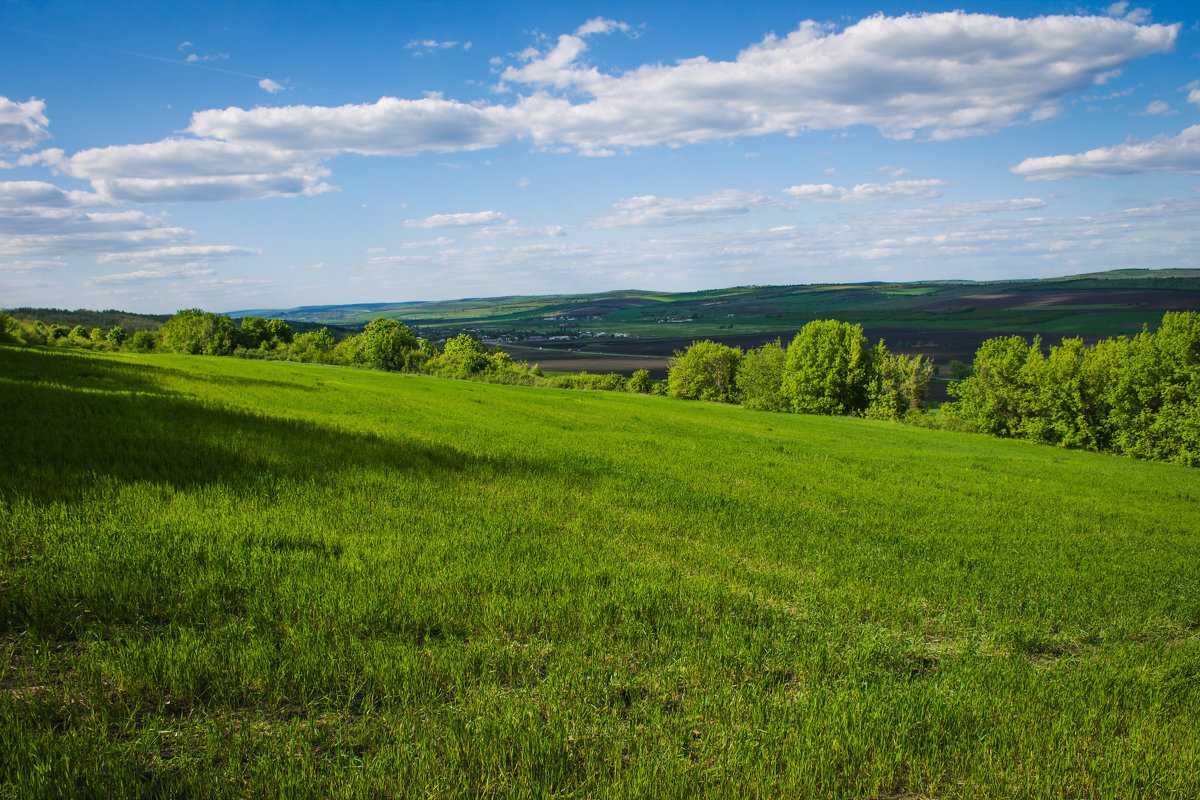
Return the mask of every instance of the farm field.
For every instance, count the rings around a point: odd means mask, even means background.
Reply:
[[[5,457],[0,492],[0,797],[68,796],[833,797],[1195,797],[1200,791],[1200,487],[1195,469],[865,420],[772,414],[652,396],[526,388],[278,362],[0,347],[0,439]]]

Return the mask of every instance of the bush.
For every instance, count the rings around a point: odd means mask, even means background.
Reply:
[[[649,393],[652,387],[649,370],[645,369],[639,369],[634,372],[627,384],[628,391],[635,393]]]

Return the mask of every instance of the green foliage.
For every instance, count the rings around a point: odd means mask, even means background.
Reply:
[[[80,324],[70,330],[69,335],[72,338],[84,340],[89,339],[89,331],[84,325]]]
[[[146,330],[140,330],[133,333],[126,343],[125,348],[131,352],[142,353],[148,353],[158,349],[159,339],[153,332]]]
[[[376,369],[387,371],[399,371],[404,369],[407,354],[418,348],[417,338],[407,326],[395,320],[378,318],[367,325],[361,337],[363,352],[367,364]]]
[[[362,335],[347,337],[336,344],[333,351],[333,363],[350,366],[366,366],[368,361],[364,346],[364,339]]]
[[[948,362],[947,366],[951,379],[956,381],[960,381],[964,380],[972,375],[973,371],[971,366],[961,361],[952,359]]]
[[[652,385],[649,370],[645,369],[639,369],[634,372],[628,381],[627,386],[628,391],[635,393],[646,394],[651,391]]]
[[[106,341],[109,347],[113,349],[119,349],[125,342],[128,338],[128,334],[124,327],[116,326],[109,330],[106,336]]]
[[[24,327],[16,320],[4,312],[0,311],[0,343],[13,344],[26,344],[26,336]]]
[[[891,354],[881,340],[871,351],[868,385],[868,404],[864,415],[878,419],[900,420],[924,410],[924,400],[933,368],[931,362],[922,355],[908,356],[901,354]]]
[[[485,372],[491,367],[492,363],[488,349],[466,332],[447,341],[442,353],[428,362],[428,369],[435,374],[463,376],[471,376]]]
[[[71,329],[64,325],[58,324],[51,324],[48,329],[49,339],[56,340],[66,338],[71,334]]]
[[[1200,465],[1200,313],[1166,313],[1157,332],[1145,329],[1134,338],[1105,339],[1088,349],[1079,338],[1065,340],[1045,358],[1036,339],[1031,346],[1018,336],[985,341],[975,356],[974,375],[950,386],[950,394],[960,399],[946,407],[946,412],[971,422],[987,433],[1192,465]]]
[[[778,338],[757,348],[747,351],[739,363],[736,379],[742,406],[757,410],[782,412],[790,410],[790,405],[783,393],[783,381],[788,357]]]
[[[737,397],[737,386],[736,381],[739,363],[743,355],[741,350],[708,340],[693,343],[686,351],[677,352],[668,373],[668,393],[673,397],[722,402],[734,402]]]
[[[273,350],[281,346],[292,343],[294,339],[292,328],[281,319],[265,319],[261,317],[250,316],[242,318],[237,340],[239,346],[250,349]]]
[[[238,329],[232,318],[227,315],[220,315],[194,308],[182,310],[165,322],[160,331],[162,348],[169,352],[196,355],[230,355],[237,343]]]
[[[866,410],[868,402],[870,355],[861,326],[844,323],[834,320],[812,321],[804,326],[787,349],[786,369],[783,381],[783,393],[795,412],[816,414],[857,414]]]
[[[552,388],[606,391],[625,391],[627,387],[625,377],[617,373],[593,374],[583,371],[578,373],[556,376],[548,379],[544,384]]]
[[[300,334],[295,336],[291,344],[289,354],[292,359],[304,362],[324,362],[330,360],[335,346],[335,339],[326,327],[319,330]]]

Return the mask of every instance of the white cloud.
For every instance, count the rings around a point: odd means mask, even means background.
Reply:
[[[151,266],[126,273],[117,273],[88,277],[88,283],[93,285],[118,284],[186,278],[208,277],[215,274],[213,269],[200,265],[185,264],[172,266]]]
[[[1195,88],[1190,91],[1187,100],[1189,102],[1200,106],[1200,88]]]
[[[1105,79],[1132,59],[1172,49],[1179,26],[1143,26],[1104,17],[1043,17],[1027,20],[954,12],[893,18],[875,15],[834,34],[809,21],[783,39],[771,36],[741,52],[735,61],[719,62],[700,57],[669,65],[646,65],[614,77],[576,64],[587,45],[580,37],[562,36],[550,51],[502,73],[503,80],[559,89],[568,88],[593,96],[593,101],[577,104],[542,93],[522,98],[514,108],[538,124],[532,135],[537,143],[564,142],[583,148],[676,144],[728,137],[870,125],[892,138],[926,137],[938,140],[982,133],[1054,113],[1053,105],[1065,96]]]
[[[1080,177],[1111,177],[1136,175],[1159,172],[1184,173],[1200,173],[1200,125],[1185,128],[1178,136],[1161,135],[1145,141],[1130,141],[1116,146],[1100,148],[1073,155],[1060,155],[1030,158],[1013,167],[1011,171],[1030,180],[1057,180]]]
[[[286,87],[279,83],[269,78],[263,78],[258,83],[260,88],[269,93],[274,94],[284,90]]]
[[[202,111],[193,114],[189,132],[199,137],[265,145],[292,151],[318,151],[329,155],[341,151],[370,155],[416,155],[424,153],[444,153],[498,146],[513,138],[513,111],[500,106],[478,107],[433,96],[413,101],[384,97],[375,103],[331,107],[297,106],[245,109],[235,107]]]
[[[585,23],[574,35],[561,35],[550,51],[527,50],[523,64],[505,69],[501,80],[533,89],[509,105],[468,104],[434,96],[413,100],[384,97],[375,103],[335,107],[229,108],[196,112],[188,131],[200,137],[269,145],[286,150],[395,155],[449,152],[494,147],[520,137],[542,148],[572,147],[584,155],[609,155],[622,148],[693,143],[725,138],[873,126],[889,137],[944,139],[979,134],[1052,116],[1060,99],[1109,78],[1132,60],[1172,49],[1180,26],[1140,25],[1106,17],[1057,16],[1026,20],[955,12],[897,17],[874,16],[833,34],[809,21],[783,39],[771,36],[743,50],[734,61],[712,61],[702,56],[667,65],[649,64],[613,76],[578,63],[588,44],[580,34],[616,29],[606,21]]]
[[[1149,103],[1145,109],[1139,113],[1142,115],[1156,115],[1163,116],[1170,115],[1175,113],[1165,101],[1160,100],[1156,100]]]
[[[211,61],[226,60],[229,58],[229,54],[225,53],[210,54],[206,55],[201,55],[194,53],[189,53],[185,59],[185,63],[193,64]]]
[[[631,30],[631,26],[626,23],[612,20],[601,17],[596,17],[586,22],[575,31],[575,36],[582,37],[597,34],[608,34],[618,30],[627,33]]]
[[[607,228],[637,226],[667,226],[706,223],[731,218],[749,213],[752,208],[772,204],[771,200],[762,192],[748,192],[740,190],[723,190],[706,195],[688,198],[657,197],[652,195],[640,196],[622,200],[612,204],[617,213],[588,223],[590,227]]]
[[[1140,23],[1149,18],[1150,14],[1148,9],[1137,7],[1130,9],[1129,4],[1126,0],[1120,0],[1119,2],[1115,2],[1107,7],[1106,12],[1109,16],[1120,18],[1133,23]]]
[[[472,239],[507,239],[530,238],[555,238],[567,235],[563,226],[556,225],[534,228],[517,225],[511,222],[509,224],[501,225],[490,225],[473,232],[468,237]]]
[[[923,180],[904,180],[887,183],[858,184],[853,187],[840,187],[829,184],[805,184],[784,188],[784,193],[796,198],[825,202],[844,202],[857,203],[881,200],[927,199],[940,196],[939,189],[948,185],[947,181],[932,179]]]
[[[37,142],[51,135],[46,129],[49,123],[45,113],[45,102],[34,98],[22,103],[16,102],[4,96],[0,96],[0,149],[19,150],[34,146]]]
[[[319,156],[299,154],[265,146],[179,138],[172,138],[149,144],[116,146],[82,151],[62,161],[58,169],[73,177],[88,180],[101,195],[116,200],[142,203],[240,200],[277,196],[313,195],[333,189],[322,181],[329,175],[329,170],[318,165]]]
[[[429,229],[438,228],[478,226],[507,222],[508,218],[505,214],[492,210],[487,211],[446,214],[437,214],[421,219],[411,219],[404,222],[405,227]]]
[[[64,268],[69,262],[60,260],[76,257],[92,258],[102,262],[124,262],[163,266],[172,263],[197,263],[211,259],[246,255],[258,252],[244,248],[219,245],[196,245],[194,232],[169,224],[165,215],[152,215],[133,210],[103,211],[107,198],[84,191],[68,191],[40,181],[0,182],[0,268],[7,272],[32,263]]]
[[[440,41],[432,39],[414,40],[409,41],[404,47],[413,51],[413,56],[417,56],[428,55],[437,51],[461,46],[464,51],[469,50],[473,46],[470,41],[465,42],[453,41]]]
[[[183,263],[194,263],[201,260],[207,261],[257,255],[261,254],[261,249],[224,245],[181,245],[137,252],[112,253],[99,256],[96,260],[101,263],[152,263],[156,264]]]

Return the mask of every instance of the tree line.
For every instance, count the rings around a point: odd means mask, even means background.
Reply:
[[[337,341],[327,328],[295,335],[285,320],[245,317],[239,326],[230,316],[188,308],[168,319],[157,332],[24,323],[0,311],[0,343],[85,347],[93,349],[237,356],[333,364],[527,385],[662,394],[682,398],[739,404],[755,410],[815,414],[849,415],[929,424],[924,400],[934,366],[926,357],[890,353],[882,341],[870,347],[860,325],[830,320],[810,321],[785,348],[779,340],[745,351],[705,339],[675,353],[666,381],[653,381],[646,369],[632,375],[579,373],[551,376],[463,333],[439,346],[394,319],[377,318],[360,333]],[[1081,338],[1068,338],[1044,352],[1040,338],[998,337],[982,342],[970,367],[952,362],[951,402],[943,404],[935,423],[998,436],[1200,466],[1200,313],[1168,312],[1158,329],[1084,344]]]
[[[667,393],[675,397],[734,403],[758,410],[833,415],[855,415],[896,421],[924,411],[924,400],[934,367],[926,357],[890,353],[882,341],[870,347],[861,326],[828,319],[807,323],[785,349],[779,339],[748,351],[707,340],[694,343],[684,351],[677,352],[667,380]]]
[[[986,340],[975,354],[972,375],[950,385],[948,391],[957,401],[943,405],[943,411],[989,434],[1196,466],[1200,464],[1200,314],[1193,312],[1167,312],[1157,330],[1146,327],[1137,336],[1104,339],[1089,347],[1079,338],[1067,338],[1044,354],[1039,337],[1030,342],[1017,335]]]

